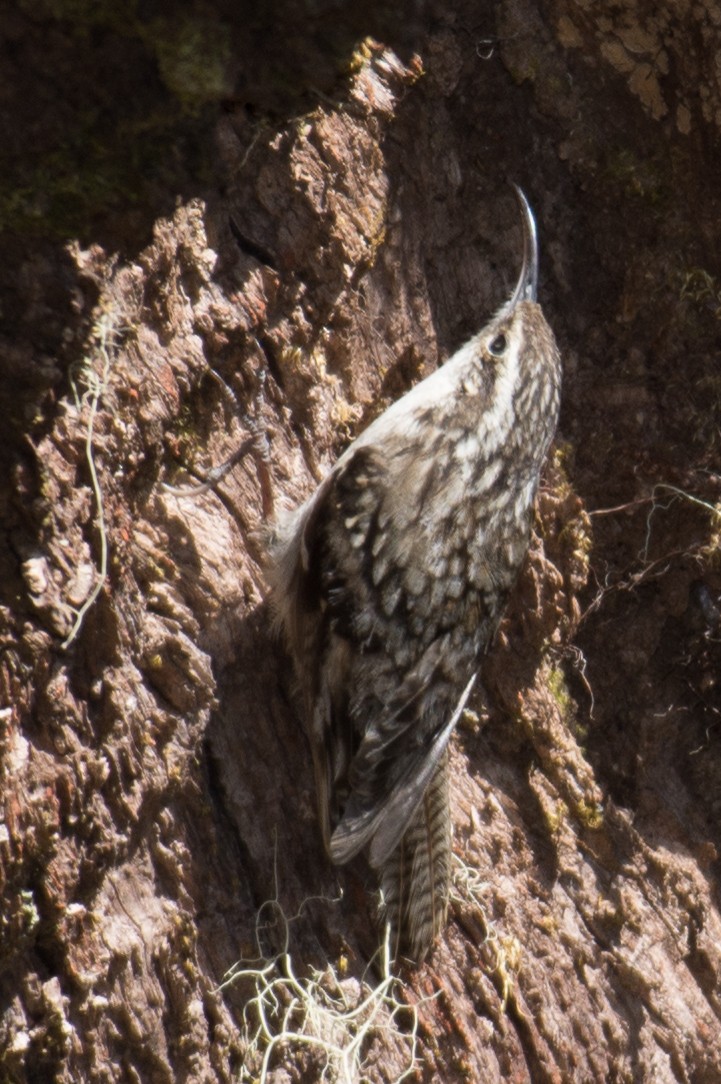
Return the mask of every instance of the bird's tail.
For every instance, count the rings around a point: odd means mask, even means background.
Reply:
[[[381,883],[384,916],[391,928],[391,953],[393,957],[406,956],[419,963],[425,958],[435,938],[445,923],[449,895],[451,864],[451,821],[449,803],[448,757],[446,752],[400,842],[382,868]]]

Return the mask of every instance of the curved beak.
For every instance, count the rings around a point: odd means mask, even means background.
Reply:
[[[532,210],[522,190],[515,183],[513,186],[521,208],[523,228],[523,261],[520,276],[508,306],[510,310],[519,302],[525,300],[536,301],[538,278],[538,247],[536,225]]]

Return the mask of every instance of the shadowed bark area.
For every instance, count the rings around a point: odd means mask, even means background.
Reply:
[[[716,59],[721,5],[621,3],[608,10],[567,0],[508,0],[485,6],[417,6],[405,21],[379,9],[352,17],[283,3],[273,23],[217,2],[188,17],[122,24],[116,14],[38,2],[9,13],[3,70],[9,177],[0,212],[6,260],[0,272],[3,533],[0,554],[0,1082],[316,1080],[413,1080],[721,1082],[721,921],[719,913],[721,395],[718,367],[721,80]],[[304,499],[359,429],[466,340],[508,295],[520,265],[520,228],[510,180],[524,187],[540,225],[542,303],[565,358],[561,427],[544,475],[532,548],[474,700],[451,745],[455,870],[448,926],[427,964],[385,981],[373,908],[374,877],[362,861],[334,871],[321,849],[308,753],[289,664],[274,634],[263,575],[263,529],[274,508]],[[246,442],[247,452],[219,483],[191,496],[183,491]]]

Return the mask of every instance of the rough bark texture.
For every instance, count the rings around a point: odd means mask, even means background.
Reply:
[[[325,1079],[483,1081],[721,1082],[719,860],[721,575],[719,571],[721,378],[718,371],[721,78],[717,61],[721,5],[631,0],[609,6],[560,0],[415,6],[402,39],[390,16],[280,5],[271,19],[210,3],[181,19],[161,13],[126,26],[111,6],[36,2],[8,12],[2,71],[7,177],[2,190],[2,515],[0,558],[0,1081],[303,1081]],[[264,601],[262,526],[274,504],[303,499],[354,432],[467,338],[505,297],[519,266],[519,229],[509,178],[524,186],[540,223],[543,304],[566,361],[562,426],[545,476],[532,552],[483,677],[486,694],[465,717],[452,747],[456,883],[448,928],[428,964],[383,983],[369,893],[373,882],[363,863],[333,872],[319,848],[309,752],[299,726],[292,681]],[[190,498],[162,486],[185,486],[255,433],[254,447],[215,488]]]

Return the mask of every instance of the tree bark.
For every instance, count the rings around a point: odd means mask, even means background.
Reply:
[[[721,6],[626,0],[610,9],[569,0],[415,6],[403,32],[382,9],[340,17],[280,5],[275,22],[210,4],[202,20],[127,29],[109,19],[24,5],[12,19],[14,102],[29,131],[7,136],[15,190],[2,220],[9,259],[0,276],[4,316],[2,402],[6,418],[0,592],[0,1081],[117,1082],[370,1080],[721,1082],[719,860],[721,622],[718,327],[721,305],[718,178],[721,80],[716,59]],[[483,670],[483,687],[452,743],[455,884],[448,926],[427,964],[387,976],[375,923],[372,875],[362,861],[337,871],[324,858],[315,815],[311,767],[288,661],[274,633],[263,573],[264,531],[275,510],[304,500],[355,433],[479,328],[507,295],[520,266],[520,232],[510,180],[523,186],[539,220],[542,303],[565,357],[563,417],[539,499],[533,544],[511,606]],[[86,91],[122,116],[121,90],[185,96],[173,122],[185,148],[214,114],[217,164],[204,188],[188,167],[171,214],[166,167],[148,173],[142,215],[132,199],[37,227],[22,182],[34,151],[24,110],[30,87],[44,89],[46,139]],[[240,447],[245,452],[219,481],[188,491]],[[128,65],[106,68],[118,102],[98,78],[115,44]],[[196,68],[179,67],[187,36]],[[104,156],[83,142],[97,174]],[[60,206],[54,178],[45,205]]]

